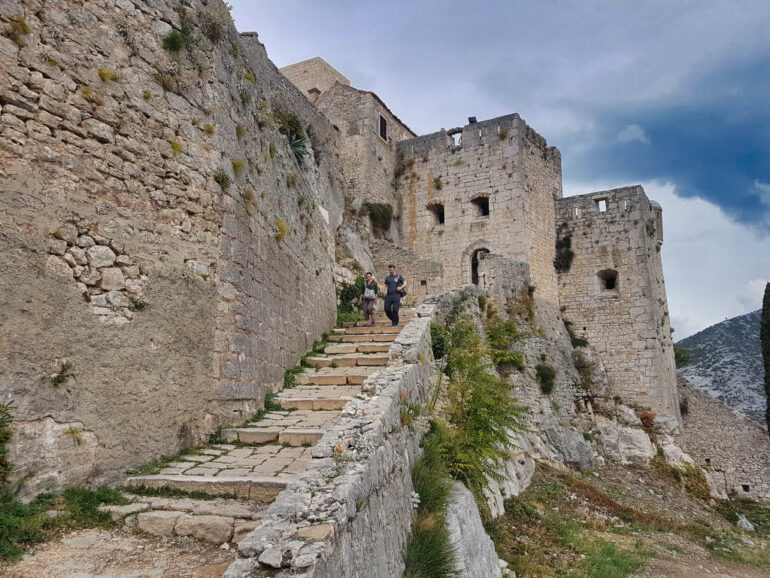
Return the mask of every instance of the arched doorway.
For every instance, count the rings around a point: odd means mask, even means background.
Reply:
[[[474,242],[467,246],[462,255],[460,264],[461,274],[460,284],[464,284],[473,283],[478,285],[481,279],[479,279],[479,264],[490,253],[495,254],[495,247],[487,240],[482,239]]]
[[[489,250],[485,248],[481,248],[476,250],[472,253],[471,260],[471,282],[476,285],[480,285],[479,270],[479,263],[489,254]]]

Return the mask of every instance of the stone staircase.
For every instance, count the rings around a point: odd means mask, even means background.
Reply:
[[[130,505],[104,508],[116,519],[125,518],[128,525],[156,535],[192,535],[211,542],[237,541],[257,525],[265,509],[292,480],[305,470],[311,458],[311,447],[320,440],[330,423],[339,416],[344,405],[361,392],[362,385],[368,376],[389,364],[389,347],[412,316],[412,310],[403,310],[399,327],[391,327],[388,319],[378,319],[373,327],[360,323],[334,331],[328,338],[324,353],[307,358],[308,367],[295,376],[295,387],[282,389],[273,399],[284,409],[265,413],[259,421],[221,431],[226,443],[212,444],[169,463],[157,474],[132,476],[125,481],[129,492],[131,487],[167,488],[223,497],[214,501],[149,497],[140,497]]]

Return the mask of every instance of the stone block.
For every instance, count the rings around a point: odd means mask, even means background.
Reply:
[[[219,544],[229,541],[233,533],[234,519],[229,517],[213,515],[192,515],[184,514],[179,517],[174,529],[176,534],[182,536],[192,536],[204,541]]]
[[[235,520],[233,531],[232,541],[236,543],[241,542],[247,535],[258,527],[261,522],[258,520]]]
[[[174,528],[182,513],[170,511],[154,511],[150,512],[144,512],[137,515],[137,529],[158,536],[170,536],[174,534]]]
[[[112,291],[120,290],[125,288],[125,280],[122,271],[116,267],[109,267],[101,270],[102,277],[100,286],[103,290]]]
[[[334,526],[330,524],[318,524],[298,529],[296,535],[298,538],[318,541],[329,539],[333,539],[334,533]]]
[[[88,264],[93,268],[111,267],[114,264],[116,256],[112,249],[105,245],[97,245],[88,249],[87,252]]]

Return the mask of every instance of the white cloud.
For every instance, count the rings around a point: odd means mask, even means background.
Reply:
[[[649,144],[650,140],[642,127],[636,124],[628,124],[617,136],[618,141],[625,143],[639,142],[645,144]]]
[[[754,185],[754,193],[758,195],[762,203],[770,206],[770,183],[765,183],[755,178]]]
[[[717,206],[700,198],[685,198],[677,196],[675,184],[653,181],[642,184],[649,198],[658,201],[663,207],[664,229],[664,242],[662,250],[663,265],[672,326],[676,329],[675,340],[681,339],[720,321],[761,308],[764,285],[770,278],[770,235],[762,235],[757,230],[733,221]],[[565,182],[564,189],[570,195],[608,189],[607,183],[577,183]]]

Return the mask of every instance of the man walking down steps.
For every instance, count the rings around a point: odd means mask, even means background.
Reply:
[[[393,328],[399,325],[399,311],[401,298],[406,295],[406,282],[403,277],[395,273],[395,266],[392,264],[388,266],[389,275],[385,279],[384,283],[387,289],[384,304],[384,309],[386,316],[390,319]]]

